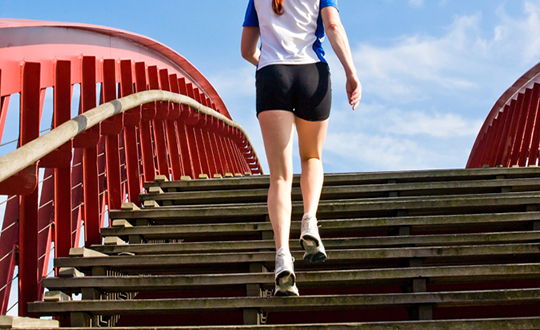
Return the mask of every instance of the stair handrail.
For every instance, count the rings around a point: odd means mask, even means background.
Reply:
[[[162,101],[185,105],[196,111],[212,117],[223,122],[229,126],[238,129],[244,136],[248,144],[252,146],[248,136],[240,124],[231,120],[213,109],[203,105],[188,96],[183,95],[161,90],[150,90],[136,93],[102,104],[81,114],[34,140],[1,157],[0,158],[0,182],[1,182],[31,165],[86,130],[109,118],[139,106],[152,102]],[[252,148],[253,156],[262,172],[262,167],[253,146]]]

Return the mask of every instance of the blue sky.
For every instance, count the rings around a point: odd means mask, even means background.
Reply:
[[[540,0],[365,0],[339,0],[340,13],[348,34],[364,92],[360,107],[354,112],[346,105],[343,72],[327,41],[325,45],[332,71],[334,102],[324,154],[324,163],[326,172],[339,172],[464,167],[480,126],[497,98],[518,78],[540,60]],[[0,17],[84,23],[108,26],[145,35],[165,44],[186,57],[212,82],[226,103],[233,118],[246,129],[266,169],[264,151],[254,110],[254,68],[240,57],[239,46],[241,27],[247,0],[222,1],[208,0],[186,1],[157,0],[151,1],[33,1],[1,0]],[[295,157],[295,173],[300,170]]]

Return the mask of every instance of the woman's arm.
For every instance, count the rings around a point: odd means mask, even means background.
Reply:
[[[346,89],[349,102],[352,106],[354,111],[360,102],[362,91],[362,87],[357,75],[356,69],[353,62],[351,50],[345,30],[341,22],[338,11],[335,7],[329,6],[322,9],[321,13],[326,33],[334,51],[339,59],[345,71],[347,79]]]
[[[260,51],[258,47],[258,42],[260,35],[260,31],[258,27],[244,27],[243,30],[241,40],[241,53],[243,58],[254,65],[258,65],[260,55]]]

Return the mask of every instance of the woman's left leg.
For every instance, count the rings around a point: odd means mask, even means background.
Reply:
[[[323,167],[321,157],[328,124],[328,120],[320,121],[308,121],[297,118],[296,123],[299,140],[299,149],[302,169],[301,178],[301,185],[304,207],[304,215],[302,219],[300,242],[305,251],[304,260],[308,262],[322,262],[326,260],[327,255],[319,234],[316,215],[318,207],[324,179]]]
[[[322,151],[326,135],[328,124],[328,119],[323,121],[309,121],[296,117],[295,121],[298,134],[299,151],[301,163],[301,187],[305,214],[316,214],[319,202],[323,184],[324,176],[322,161]]]

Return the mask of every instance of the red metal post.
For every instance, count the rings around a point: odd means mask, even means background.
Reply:
[[[531,145],[534,126],[536,119],[537,113],[536,109],[536,105],[533,101],[538,99],[539,91],[538,87],[540,87],[540,85],[535,84],[533,88],[530,96],[527,102],[527,124],[523,138],[523,141],[521,149],[520,157],[518,161],[518,165],[522,167],[527,166],[527,160],[529,156],[530,152]]]
[[[27,307],[28,302],[38,301],[39,297],[38,280],[39,275],[38,270],[38,190],[36,189],[33,193],[20,197],[19,216],[19,316],[28,316]],[[39,116],[40,96],[40,63],[33,63],[27,62],[22,64],[22,81],[20,101],[20,132],[19,143],[21,146],[39,137],[39,130],[40,120]]]
[[[7,201],[2,228],[2,235],[0,235],[0,255],[2,258],[0,261],[0,315],[5,315],[7,311],[11,306],[9,306],[9,299],[11,291],[11,285],[10,281],[13,279],[15,266],[16,266],[16,248],[18,241],[19,227],[17,221],[19,217],[19,198],[15,196]]]
[[[506,114],[502,132],[501,135],[499,146],[497,151],[496,166],[504,164],[503,163],[505,150],[508,143],[508,137],[510,129],[512,118],[514,111],[516,102],[513,100],[509,105],[505,106],[504,111]]]
[[[190,163],[191,174],[186,174],[193,178],[197,179],[202,172],[201,167],[200,154],[195,137],[195,132],[193,126],[187,125],[186,121],[192,117],[193,112],[188,106],[183,106],[183,110],[181,116],[182,122],[179,121],[179,133],[182,144],[181,146],[182,150],[182,155],[187,155],[184,152],[187,148],[189,159],[184,159],[184,167],[186,170],[186,161]],[[191,84],[186,84],[184,78],[181,78],[179,82],[180,92],[183,95],[189,96],[189,91],[191,88]],[[185,142],[184,139],[184,134],[185,136]]]
[[[84,195],[82,187],[83,174],[82,161],[83,154],[82,149],[78,148],[73,150],[73,163],[71,177],[71,198],[72,202],[71,209],[71,229],[72,227],[71,236],[71,246],[79,246],[82,222],[82,214],[81,210],[83,206],[84,199]]]
[[[54,172],[54,168],[47,168],[44,172],[44,180],[41,186],[41,190],[38,214],[38,284],[39,300],[43,299],[43,287],[41,284],[41,279],[47,276],[49,260],[51,254],[52,244],[54,217],[54,205],[49,201],[54,201],[54,181],[53,176]]]
[[[141,119],[141,113],[139,107],[126,111],[124,118],[124,122],[125,126],[124,131],[124,142],[126,161],[127,180],[129,201],[135,203],[136,205],[140,205],[139,196],[141,189],[141,183],[139,177],[139,160],[137,142],[136,124],[137,126]],[[127,96],[133,93],[133,85],[131,61],[129,60],[122,60],[120,63],[121,84],[120,82],[121,97]]]
[[[517,125],[515,133],[513,136],[514,140],[512,147],[511,156],[509,166],[516,165],[518,164],[524,133],[525,135],[525,126],[527,121],[529,100],[532,94],[532,89],[526,89],[525,93],[520,95],[522,100],[521,104],[519,108],[519,120],[517,121]]]
[[[160,175],[164,175],[169,179],[169,171],[166,142],[164,123],[164,121],[168,116],[168,107],[166,102],[156,102],[156,116],[153,121],[152,124],[154,136],[154,140],[156,159],[158,172]],[[160,86],[160,81],[159,72],[156,66],[150,66],[148,69],[149,86],[151,90],[161,89]]]
[[[507,137],[506,143],[503,155],[502,164],[504,167],[508,167],[510,164],[511,155],[513,144],[518,127],[519,118],[521,113],[521,108],[523,101],[523,94],[519,94],[516,102],[514,106],[514,110],[512,111],[512,115],[510,127]]]
[[[497,152],[500,140],[499,133],[502,129],[504,123],[503,114],[499,112],[499,116],[493,120],[492,126],[490,127],[489,134],[484,137],[485,141],[484,143],[486,150],[484,153],[485,157],[478,154],[475,161],[478,167],[485,165],[483,164],[478,164],[481,162],[485,162],[491,167],[495,166],[496,150]]]
[[[533,105],[536,109],[537,114],[534,126],[534,132],[530,148],[529,159],[528,164],[529,166],[533,165],[537,165],[538,155],[539,157],[540,137],[540,95],[537,91],[537,98],[533,100]],[[537,90],[540,88],[540,84],[535,84],[534,89]]]
[[[8,99],[6,101],[4,97],[2,97],[1,90],[2,75],[2,71],[0,68],[0,142],[1,144],[4,129],[5,125],[5,122],[7,114],[7,103],[5,107],[4,105],[4,101],[8,102],[9,101],[9,97],[5,97]]]
[[[155,177],[155,172],[154,155],[152,143],[151,120],[155,118],[156,113],[155,102],[142,106],[141,121],[139,127],[140,144],[144,177],[143,181],[153,181]],[[139,92],[147,90],[146,66],[144,62],[137,62],[135,65],[135,92]]]
[[[180,106],[177,104],[172,104],[170,110],[169,115],[166,122],[166,129],[168,144],[171,166],[171,172],[173,180],[180,180],[182,175],[182,164],[180,160],[180,153],[179,146],[180,142],[178,138],[176,127],[176,121],[180,116]],[[170,74],[169,77],[169,87],[171,92],[179,94],[178,78],[176,74]]]
[[[55,256],[56,258],[69,256],[69,250],[72,246],[71,241],[72,230],[71,213],[71,161],[66,166],[55,168],[54,173],[55,188],[54,192],[55,238]],[[71,118],[71,61],[56,61],[54,70],[55,74],[54,81],[54,102],[53,127],[57,127]],[[62,149],[69,153],[71,160],[72,148],[71,143],[67,143]]]
[[[102,123],[101,128],[102,133],[105,137],[105,148],[107,180],[108,204],[110,209],[120,209],[122,201],[122,190],[120,164],[119,135],[122,131],[123,127],[123,114],[119,114]],[[111,59],[105,59],[102,63],[103,76],[102,91],[102,102],[105,103],[117,99],[116,82],[116,67],[115,60]]]
[[[97,147],[99,140],[99,125],[89,131],[89,135],[92,136],[91,141],[86,141],[90,143],[83,148],[83,181],[84,203],[85,239],[85,247],[89,248],[93,244],[97,244],[101,243],[100,229],[99,206],[98,166]],[[81,109],[83,113],[95,107],[96,107],[96,59],[92,56],[85,56],[82,58],[81,89]]]

